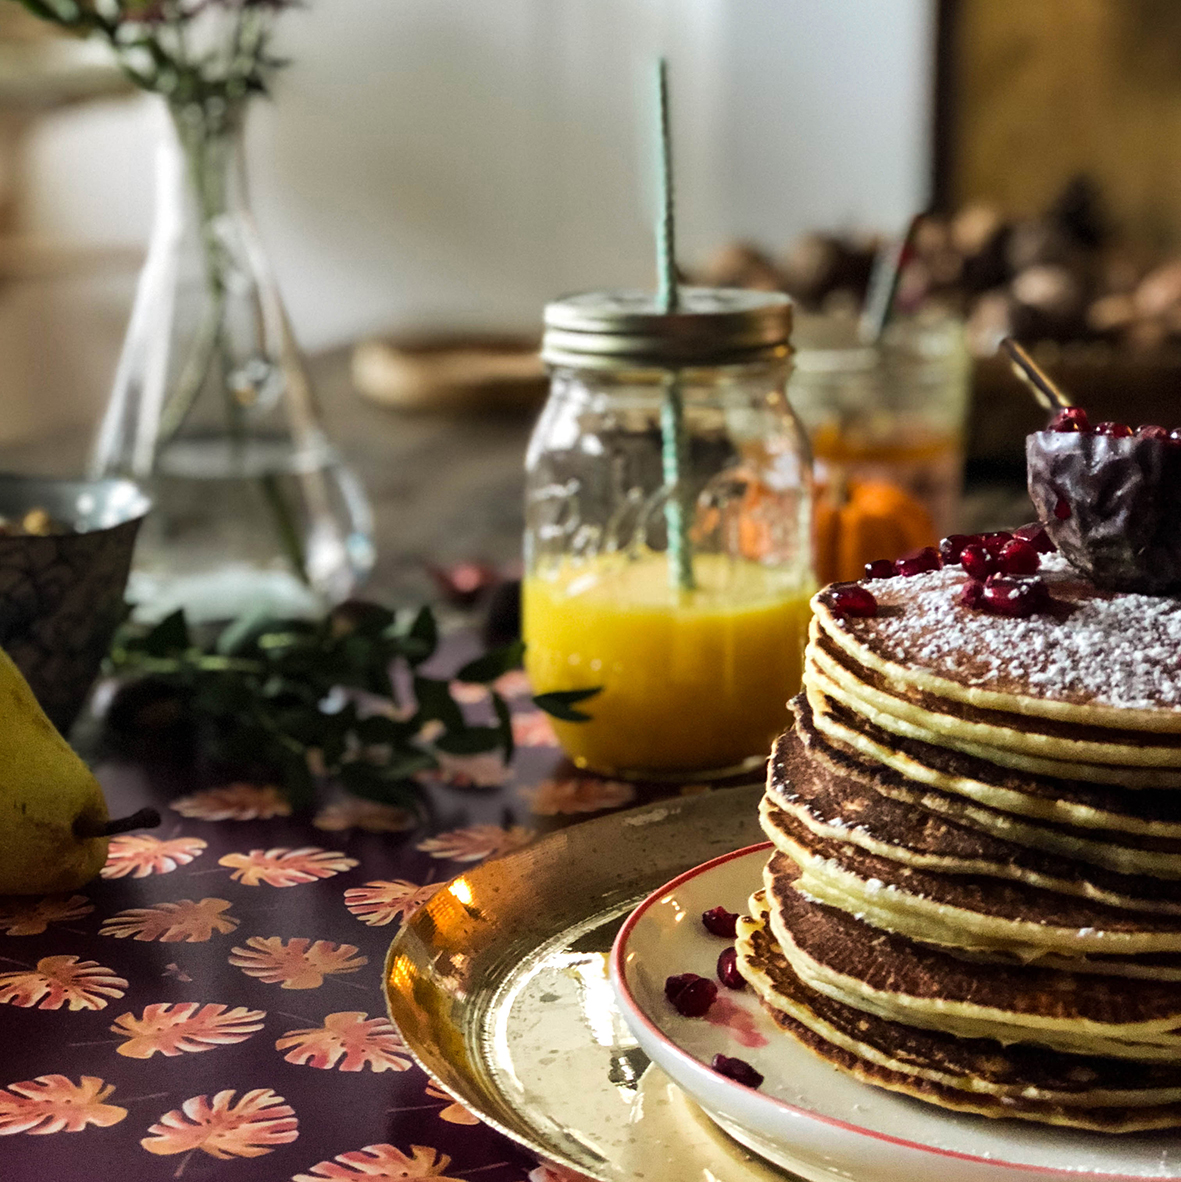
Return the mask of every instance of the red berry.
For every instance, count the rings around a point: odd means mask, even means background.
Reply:
[[[702,913],[701,920],[706,929],[712,934],[730,939],[734,938],[736,934],[737,913],[729,912],[720,905]]]
[[[963,584],[960,594],[960,603],[968,608],[978,609],[983,606],[984,583],[972,578]]]
[[[1015,617],[1027,617],[1050,606],[1050,597],[1046,585],[1040,578],[994,575],[989,578],[984,586],[982,597],[984,609],[994,614]]]
[[[737,967],[737,955],[735,947],[731,946],[723,949],[718,958],[716,970],[719,981],[729,989],[738,991],[745,988],[746,983]]]
[[[1058,432],[1086,432],[1090,430],[1086,412],[1082,408],[1072,407],[1061,410],[1056,414],[1048,425],[1047,430]]]
[[[1094,433],[1096,434],[1120,438],[1132,436],[1134,433],[1131,427],[1126,424],[1108,421],[1106,421],[1097,425],[1094,429]]]
[[[945,566],[958,563],[963,549],[967,545],[980,542],[979,535],[968,535],[952,534],[942,539],[939,545],[939,552]]]
[[[1070,505],[1066,499],[1060,496],[1055,504],[1054,515],[1057,520],[1063,521],[1069,519],[1072,515],[1072,511]]]
[[[666,996],[678,1013],[688,1017],[701,1017],[707,1012],[717,995],[717,984],[692,972],[668,977],[665,984]]]
[[[879,559],[866,564],[865,569],[865,578],[869,580],[893,577],[895,573],[894,564],[890,559]]]
[[[961,554],[960,561],[966,573],[975,579],[982,580],[997,571],[996,562],[983,545],[972,544],[965,547]]]
[[[765,1077],[742,1059],[715,1054],[710,1065],[714,1071],[741,1084],[754,1088],[760,1087]]]
[[[1147,438],[1161,440],[1169,440],[1170,434],[1168,430],[1158,425],[1140,425],[1136,431],[1136,435],[1142,438]]]
[[[1012,539],[1012,534],[1007,531],[995,531],[981,535],[980,543],[993,558],[997,557],[1002,549]]]
[[[876,599],[869,591],[855,583],[835,584],[830,590],[828,598],[829,604],[837,615],[867,618],[876,616],[878,607]]]
[[[897,560],[894,565],[896,574],[903,577],[910,577],[923,573],[940,569],[942,564],[938,551],[933,547],[926,547],[918,551]]]
[[[1040,560],[1038,551],[1031,542],[1018,538],[1013,538],[1001,549],[998,559],[1000,569],[1003,573],[1011,575],[1033,575],[1039,568]]]
[[[1038,553],[1050,553],[1056,551],[1056,547],[1039,521],[1021,527],[1014,531],[1014,538],[1028,541]]]

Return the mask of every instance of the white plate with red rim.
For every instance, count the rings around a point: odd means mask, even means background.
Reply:
[[[646,1054],[686,1091],[724,1130],[760,1155],[812,1182],[949,1182],[1032,1182],[1036,1180],[1093,1179],[1105,1182],[1164,1182],[1181,1178],[1181,1131],[1110,1135],[960,1114],[861,1083],[827,1064],[779,1030],[748,988],[738,993],[719,985],[718,997],[704,1018],[683,1018],[664,997],[667,977],[688,972],[714,978],[717,956],[729,942],[706,931],[699,916],[715,906],[745,913],[748,896],[761,886],[761,870],[770,847],[766,844],[737,850],[680,875],[645,900],[628,918],[615,941],[610,960],[610,975],[624,1018]],[[718,1074],[708,1064],[716,1053],[743,1059],[765,1077],[757,1091]]]

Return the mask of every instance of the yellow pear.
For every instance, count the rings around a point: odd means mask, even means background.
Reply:
[[[51,893],[76,889],[96,876],[106,860],[108,812],[102,790],[94,776],[46,717],[26,681],[8,656],[0,650],[0,895]]]

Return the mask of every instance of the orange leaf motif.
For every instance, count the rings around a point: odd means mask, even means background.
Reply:
[[[385,1180],[416,1178],[433,1178],[443,1182],[461,1182],[461,1180],[442,1174],[450,1163],[450,1157],[433,1148],[413,1145],[409,1157],[390,1144],[375,1144],[358,1150],[337,1155],[332,1161],[323,1161],[311,1167],[311,1173],[295,1175],[292,1182],[322,1182],[326,1179],[352,1181],[363,1178],[373,1178]]]
[[[127,1040],[116,1048],[118,1053],[127,1057],[146,1059],[157,1053],[170,1057],[178,1056],[183,1052],[199,1052],[244,1041],[262,1028],[266,1012],[237,1007],[228,1011],[224,1005],[188,1002],[175,1004],[160,1003],[148,1006],[138,1018],[131,1012],[120,1015],[109,1029]]]
[[[219,865],[236,868],[230,877],[248,886],[257,886],[263,883],[276,887],[288,887],[329,877],[351,869],[359,864],[357,860],[338,852],[322,850],[313,846],[298,849],[276,848],[268,850],[252,850],[247,854],[228,854],[219,859]]]
[[[439,1111],[439,1117],[449,1123],[471,1126],[480,1124],[480,1118],[458,1102],[438,1084],[433,1080],[427,1084],[425,1091],[428,1096],[447,1101],[446,1106]]]
[[[106,998],[122,998],[129,982],[113,974],[111,970],[91,961],[79,961],[74,955],[58,955],[43,958],[37,962],[36,969],[0,974],[0,1001],[26,1008],[59,1009],[67,1002],[70,1010],[100,1010],[108,1005]]]
[[[185,817],[209,821],[246,821],[291,815],[291,807],[276,785],[261,786],[248,783],[234,783],[179,798],[168,806]]]
[[[99,934],[119,938],[133,937],[136,941],[185,942],[204,942],[210,940],[214,932],[225,934],[239,927],[239,919],[223,913],[231,906],[228,901],[217,898],[206,898],[196,902],[186,899],[161,903],[151,907],[130,909],[119,913],[104,922]]]
[[[79,1085],[64,1076],[55,1074],[8,1085],[7,1089],[0,1089],[0,1136],[20,1133],[45,1134],[82,1131],[89,1124],[107,1128],[126,1118],[127,1110],[122,1107],[104,1103],[114,1090],[114,1085],[105,1084],[101,1078],[82,1076]]]
[[[0,900],[0,927],[10,936],[35,935],[45,932],[49,923],[80,918],[92,912],[95,908],[83,895],[51,895],[32,899],[10,897]]]
[[[632,801],[635,795],[634,787],[626,782],[585,777],[546,780],[534,789],[521,789],[521,795],[529,800],[533,814],[546,816],[592,812],[603,809],[619,807]]]
[[[534,837],[534,831],[517,826],[506,829],[489,823],[447,832],[420,842],[416,848],[436,858],[453,860],[459,862],[474,862],[511,851],[528,843]]]
[[[408,1070],[412,1065],[411,1059],[396,1052],[405,1050],[405,1045],[394,1028],[386,1018],[369,1018],[365,1012],[340,1012],[327,1015],[322,1027],[290,1031],[275,1044],[277,1050],[289,1050],[284,1058],[289,1062],[321,1069],[337,1068],[342,1071],[360,1072],[367,1063],[374,1072]]]
[[[202,854],[208,844],[203,839],[182,837],[169,840],[161,840],[149,835],[119,835],[111,839],[106,863],[100,872],[104,879],[120,878],[131,874],[136,878],[171,872]]]
[[[514,713],[511,720],[515,744],[520,747],[558,747],[558,740],[548,716],[542,710]]]
[[[357,797],[353,797],[328,804],[315,816],[312,823],[318,830],[336,832],[357,828],[370,832],[401,832],[414,828],[417,822],[413,814],[399,807]]]
[[[234,1089],[216,1093],[211,1104],[206,1095],[191,1097],[178,1109],[165,1113],[140,1142],[144,1149],[156,1155],[180,1154],[199,1148],[206,1154],[224,1160],[234,1157],[257,1157],[271,1152],[273,1146],[290,1143],[298,1137],[298,1121],[293,1109],[270,1088],[247,1091],[237,1103],[233,1103]]]
[[[358,947],[348,944],[337,945],[326,941],[311,942],[303,938],[294,938],[286,942],[280,937],[255,937],[248,938],[246,948],[235,947],[228,959],[230,964],[240,967],[245,974],[269,983],[280,983],[283,989],[307,989],[319,987],[327,975],[355,972],[369,962],[366,956],[355,956]]]
[[[387,926],[400,915],[407,919],[437,892],[443,884],[435,883],[420,886],[404,880],[378,880],[357,888],[350,888],[344,892],[345,905],[352,914],[369,926]]]

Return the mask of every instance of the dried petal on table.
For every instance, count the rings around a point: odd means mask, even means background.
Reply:
[[[504,828],[490,824],[483,824],[443,833],[418,843],[416,848],[436,858],[468,863],[503,854],[527,844],[535,835],[535,831],[519,826]]]
[[[369,1018],[366,1012],[337,1012],[326,1016],[322,1027],[290,1031],[275,1043],[275,1049],[288,1052],[284,1057],[287,1062],[316,1068],[356,1072],[368,1065],[373,1072],[409,1070],[412,1064],[400,1035],[388,1020],[382,1017]]]
[[[420,886],[405,880],[377,880],[360,887],[347,889],[344,893],[345,905],[353,915],[369,926],[386,926],[401,915],[407,920],[440,889],[443,883],[431,883]]]
[[[185,1153],[198,1148],[213,1157],[224,1160],[236,1157],[257,1157],[271,1152],[274,1146],[290,1143],[298,1138],[298,1120],[292,1108],[270,1088],[248,1091],[235,1103],[235,1090],[225,1090],[216,1094],[211,1103],[206,1095],[191,1097],[178,1109],[164,1114],[140,1142],[144,1149],[158,1156]]]
[[[450,1165],[450,1156],[430,1147],[411,1145],[411,1157],[389,1144],[368,1145],[359,1150],[339,1154],[330,1161],[323,1161],[311,1167],[311,1174],[296,1174],[291,1182],[323,1182],[327,1178],[339,1182],[351,1182],[366,1178],[388,1179],[433,1178],[440,1182],[463,1182],[463,1180],[445,1175],[443,1171]]]
[[[188,864],[203,853],[207,846],[207,842],[199,838],[184,837],[162,840],[148,835],[133,834],[117,836],[111,839],[106,863],[100,872],[103,879],[114,879],[131,875],[136,878],[172,872],[182,865]]]
[[[418,822],[413,813],[400,807],[357,797],[353,797],[328,804],[318,812],[312,822],[314,827],[323,831],[338,832],[356,828],[369,832],[401,832],[414,828]]]
[[[290,816],[291,812],[290,804],[276,785],[261,786],[249,783],[233,783],[181,797],[171,803],[169,807],[186,817],[214,822],[231,820],[246,821]]]
[[[246,974],[271,984],[280,984],[283,989],[308,989],[322,986],[325,976],[355,972],[368,963],[368,957],[355,955],[358,951],[357,946],[297,938],[285,942],[280,936],[266,937],[253,936],[246,941],[247,948],[235,947],[228,959],[230,964],[237,966]]]
[[[80,918],[94,911],[94,907],[84,895],[46,895],[39,898],[10,897],[0,898],[0,928],[9,936],[37,935],[46,931],[48,924]]]
[[[635,789],[631,784],[621,781],[600,779],[593,777],[572,777],[564,779],[548,779],[533,788],[522,788],[519,794],[529,802],[533,814],[545,816],[591,812],[618,807],[629,803],[635,798]]]
[[[103,1102],[114,1092],[114,1086],[97,1077],[83,1076],[77,1085],[63,1075],[54,1074],[12,1084],[0,1091],[0,1136],[20,1133],[49,1134],[60,1132],[79,1132],[89,1125],[109,1127],[122,1121],[128,1115],[125,1108]]]
[[[128,986],[128,981],[115,975],[111,970],[93,961],[80,961],[74,955],[57,955],[39,959],[35,969],[0,974],[0,1003],[10,1003],[23,1008],[60,1009],[66,1002],[70,1011],[103,1009],[109,1004],[107,998],[121,998]]]
[[[446,1101],[446,1106],[440,1110],[438,1114],[441,1119],[449,1123],[471,1126],[481,1124],[480,1119],[466,1107],[459,1103],[436,1082],[432,1079],[427,1085],[425,1091],[428,1096]]]
[[[263,883],[280,888],[313,882],[354,868],[360,862],[337,851],[328,851],[315,847],[292,849],[280,847],[267,850],[251,850],[248,854],[234,853],[225,855],[219,859],[219,865],[235,868],[230,878],[248,886],[257,886]]]
[[[126,1040],[116,1048],[119,1055],[145,1060],[157,1053],[173,1058],[184,1052],[201,1052],[244,1041],[263,1027],[266,1012],[239,1006],[228,1010],[225,1005],[189,1002],[174,1004],[162,1003],[148,1006],[138,1018],[132,1011],[116,1018],[110,1029]]]
[[[98,934],[118,938],[133,937],[136,941],[185,942],[208,942],[214,933],[225,934],[234,931],[241,922],[235,917],[225,913],[231,905],[229,901],[218,898],[206,898],[197,902],[187,899],[161,903],[150,907],[125,910],[105,920]]]

